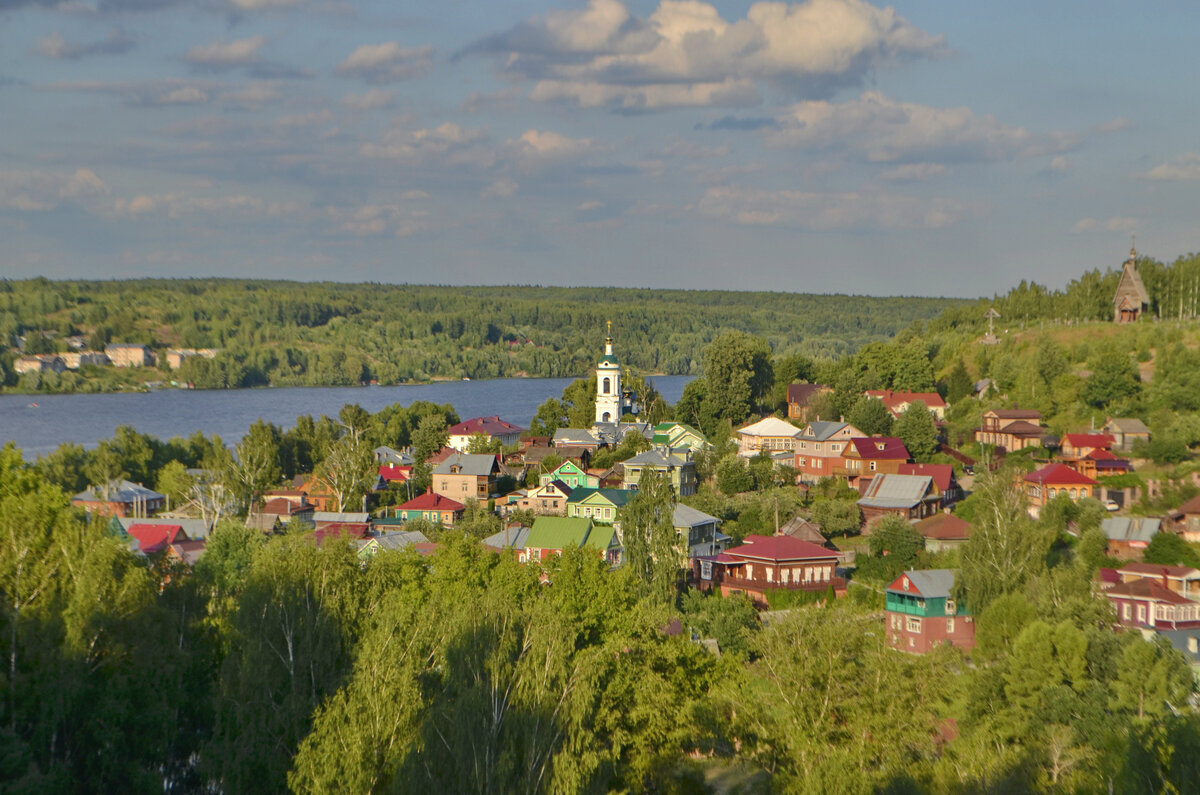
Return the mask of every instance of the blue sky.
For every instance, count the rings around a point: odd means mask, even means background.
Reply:
[[[242,276],[407,283],[603,285],[971,296],[1001,292],[1024,278],[1059,287],[1089,268],[1119,267],[1135,233],[1140,252],[1168,261],[1196,249],[1200,178],[1200,99],[1191,44],[1200,22],[1200,3],[1030,2],[987,4],[924,0],[877,6],[860,0],[809,0],[799,3],[402,1],[366,3],[289,0],[0,0],[0,276],[13,277]]]

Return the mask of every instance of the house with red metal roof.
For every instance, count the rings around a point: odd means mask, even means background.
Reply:
[[[149,555],[167,550],[169,546],[179,541],[187,541],[187,536],[180,525],[134,523],[126,529],[127,534],[138,542],[138,551],[144,554]]]
[[[452,526],[462,518],[465,508],[463,504],[442,495],[430,491],[400,505],[396,509],[396,516],[405,521],[419,518],[444,527]]]
[[[1025,476],[1024,481],[1027,500],[1031,509],[1035,511],[1060,495],[1067,494],[1072,501],[1086,497],[1097,497],[1097,489],[1099,485],[1096,481],[1078,472],[1061,462],[1053,462]]]
[[[857,487],[859,478],[869,478],[877,474],[899,474],[899,467],[910,460],[910,456],[902,440],[896,437],[861,437],[850,439],[842,451],[841,471],[834,473],[843,476],[852,487]]]
[[[1153,579],[1137,579],[1113,585],[1103,593],[1113,603],[1120,624],[1154,630],[1170,630],[1200,627],[1200,602],[1184,597]]]
[[[760,606],[768,606],[767,593],[774,591],[825,591],[831,588],[836,595],[845,594],[846,580],[836,575],[838,553],[813,543],[786,535],[772,536],[748,535],[741,544],[715,556],[699,556],[691,559],[693,582],[702,590],[718,589],[724,595],[745,593]]]
[[[896,419],[914,403],[921,402],[928,411],[932,412],[938,421],[944,421],[947,404],[937,392],[918,392],[883,390],[867,390],[864,394],[868,397],[881,400]]]
[[[1110,451],[1114,443],[1114,439],[1111,435],[1102,433],[1069,433],[1062,436],[1060,454],[1063,459],[1075,459],[1082,458],[1097,450]]]
[[[471,437],[477,434],[482,434],[490,441],[499,440],[502,445],[509,446],[517,444],[525,429],[503,420],[496,416],[478,417],[463,421],[447,428],[448,446],[460,452],[467,452]]]

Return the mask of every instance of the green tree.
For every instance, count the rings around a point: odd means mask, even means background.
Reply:
[[[178,461],[170,461],[159,470],[155,484],[155,490],[167,497],[169,506],[179,507],[184,504],[190,497],[195,480],[188,472],[184,464]]]
[[[413,490],[419,493],[429,488],[431,483],[431,468],[427,462],[430,457],[447,445],[449,439],[445,418],[437,415],[427,415],[421,419],[412,436],[412,453],[414,461],[412,476]]]
[[[1092,373],[1085,381],[1079,396],[1086,404],[1099,408],[1105,408],[1110,405],[1137,395],[1141,388],[1139,374],[1135,363],[1128,353],[1117,349],[1108,349],[1097,356],[1092,365]]]
[[[958,358],[949,372],[945,380],[946,398],[947,402],[953,404],[965,397],[972,395],[974,391],[974,384],[962,360]]]
[[[820,525],[826,537],[845,536],[857,533],[861,527],[862,519],[861,511],[855,499],[823,499],[813,503],[811,511],[813,521]]]
[[[259,420],[250,426],[248,431],[236,448],[236,459],[230,473],[230,485],[240,505],[248,506],[264,492],[278,484],[283,477],[279,458],[281,434],[276,425]]]
[[[633,496],[618,512],[617,520],[620,526],[624,550],[625,564],[643,584],[655,602],[662,604],[673,603],[679,586],[681,563],[685,556],[673,526],[673,511],[674,503],[672,487],[666,476],[654,471],[646,471],[643,475]]]
[[[732,495],[753,490],[756,486],[754,477],[744,459],[736,455],[728,455],[718,461],[715,467],[715,475],[717,487],[725,494]]]
[[[738,425],[761,405],[773,382],[770,346],[765,340],[743,332],[726,332],[713,340],[704,350],[706,399],[710,402],[716,417]]]
[[[929,462],[939,449],[938,430],[934,416],[921,401],[912,402],[895,422],[892,432],[903,441],[912,458],[919,462]]]
[[[1193,547],[1176,534],[1169,532],[1160,531],[1152,537],[1143,554],[1143,562],[1167,565],[1184,565],[1194,567],[1200,567],[1200,558]]]
[[[315,472],[316,479],[325,487],[333,498],[333,509],[341,511],[359,509],[374,485],[378,476],[372,449],[366,439],[351,431],[335,442]]]
[[[856,400],[851,408],[847,417],[847,422],[867,435],[889,435],[892,431],[894,419],[889,409],[881,400],[863,395]]]

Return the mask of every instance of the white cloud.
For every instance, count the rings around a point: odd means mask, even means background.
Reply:
[[[779,120],[779,125],[764,128],[763,133],[768,143],[774,146],[827,149],[851,148],[861,150],[870,162],[890,162],[913,159],[928,160],[1001,160],[1063,151],[1077,145],[1077,138],[1066,133],[1034,134],[1023,128],[1004,124],[991,115],[977,115],[968,107],[942,108],[897,101],[872,90],[849,102],[808,101],[794,105]]]
[[[259,35],[248,38],[230,41],[221,40],[191,48],[186,55],[186,60],[194,64],[216,67],[226,67],[249,64],[258,60],[257,52],[266,42],[265,36]]]
[[[397,126],[384,133],[380,143],[365,143],[360,148],[360,154],[366,157],[393,159],[408,163],[419,163],[435,157],[443,158],[449,164],[474,163],[478,165],[490,165],[494,159],[494,155],[478,146],[486,137],[486,131],[482,129],[466,129],[455,123],[447,122],[435,128],[409,129]]]
[[[576,139],[554,132],[529,129],[517,139],[510,139],[505,143],[518,160],[530,165],[537,163],[559,162],[579,157],[594,152],[601,151],[605,148],[592,139]]]
[[[1176,158],[1170,162],[1161,164],[1150,170],[1146,175],[1148,179],[1174,181],[1188,181],[1200,179],[1200,153],[1190,152]]]
[[[54,32],[40,39],[36,49],[43,56],[55,59],[77,59],[94,55],[113,55],[125,53],[134,47],[135,42],[121,28],[114,28],[104,40],[86,43],[69,43],[59,32]]]
[[[110,195],[111,189],[92,169],[80,168],[70,174],[44,171],[0,171],[0,208],[31,212],[43,212],[53,210],[63,202],[84,203],[95,198]]]
[[[724,186],[708,188],[696,208],[701,214],[749,226],[786,226],[816,230],[848,229],[932,229],[950,226],[966,214],[969,208],[957,201],[948,199],[927,199],[886,193],[827,193],[792,191],[770,191],[738,186]]]
[[[1100,231],[1131,233],[1136,232],[1140,227],[1140,221],[1134,218],[1124,217],[1113,217],[1106,220],[1100,220],[1092,218],[1084,218],[1077,222],[1070,230],[1072,234],[1082,234]]]
[[[924,181],[944,175],[947,170],[945,166],[937,163],[920,162],[904,164],[883,172],[880,176],[881,180],[896,182],[913,182]]]
[[[435,49],[431,46],[405,48],[395,41],[383,43],[363,45],[354,50],[337,68],[339,74],[360,77],[374,83],[385,83],[406,80],[423,74],[431,68]]]
[[[343,106],[351,110],[366,111],[390,107],[395,102],[395,92],[383,89],[374,88],[360,94],[347,94],[340,100]]]
[[[1116,118],[1096,125],[1092,128],[1094,132],[1102,134],[1117,132],[1132,129],[1136,126],[1132,120],[1121,117]]]
[[[387,234],[397,237],[407,237],[426,228],[428,212],[424,210],[407,210],[396,204],[366,204],[352,209],[330,207],[326,212],[334,222],[338,232],[357,237],[375,236]]]
[[[530,20],[508,32],[479,42],[471,51],[501,55],[508,75],[536,81],[530,96],[537,100],[569,101],[583,106],[612,105],[632,110],[683,106],[744,105],[758,102],[757,82],[767,81],[797,96],[826,96],[841,87],[860,84],[871,69],[900,60],[941,55],[945,50],[943,38],[924,33],[888,8],[878,8],[860,0],[808,0],[796,4],[761,2],[751,5],[744,20],[726,21],[714,6],[697,0],[663,0],[645,20],[634,17],[619,0],[590,0],[585,10],[557,11]]]
[[[502,178],[490,184],[480,191],[480,198],[486,199],[491,198],[508,198],[516,194],[519,188],[519,184],[514,180],[507,178]]]

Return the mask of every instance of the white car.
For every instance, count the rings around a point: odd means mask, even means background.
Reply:
[[[1105,503],[1105,507],[1107,511],[1114,512],[1120,510],[1120,506],[1116,501],[1112,500],[1107,500]]]

